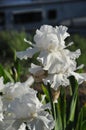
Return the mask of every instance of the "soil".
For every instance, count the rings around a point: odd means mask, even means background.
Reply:
[[[84,82],[81,86],[80,84],[79,91],[79,97],[81,106],[85,104],[86,104],[86,82]]]

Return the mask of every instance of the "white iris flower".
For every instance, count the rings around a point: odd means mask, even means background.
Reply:
[[[26,41],[34,48],[29,48],[25,51],[21,52],[17,52],[17,56],[21,59],[28,58],[28,57],[30,58],[37,52],[39,52],[39,56],[37,58],[38,61],[40,62],[41,66],[31,65],[30,72],[34,75],[35,75],[46,70],[48,75],[45,77],[43,77],[44,84],[45,83],[50,82],[52,89],[53,87],[56,91],[60,85],[65,86],[69,85],[69,81],[68,77],[72,75],[75,76],[75,77],[79,84],[86,80],[86,74],[79,74],[75,72],[75,71],[82,66],[78,67],[77,68],[77,64],[75,60],[81,55],[80,49],[79,49],[74,52],[69,51],[67,48],[68,46],[72,45],[72,43],[68,43],[70,44],[66,46],[65,43],[65,39],[69,36],[70,36],[68,32],[67,34],[67,27],[63,26],[53,27],[49,25],[42,25],[40,29],[36,31],[36,33],[34,37],[34,40],[35,44],[31,44],[33,43]],[[39,71],[40,69],[40,72]]]
[[[63,40],[67,39],[65,38],[69,36],[69,33],[67,33],[67,27],[63,26],[61,26],[57,27],[57,25],[54,29],[52,26],[48,25],[44,25],[42,26],[41,26],[40,30],[37,30],[35,35],[34,38],[35,44],[33,44],[30,42],[26,40],[25,41],[29,43],[33,48],[31,48],[31,47],[26,50],[27,51],[17,52],[17,57],[19,57],[21,59],[27,59],[28,57],[30,58],[37,52],[42,51],[46,50],[44,51],[49,51],[49,52],[53,50],[55,51],[59,49],[62,49],[66,47],[64,43],[66,42]]]
[[[9,101],[12,100],[16,99],[14,98],[19,98],[20,97],[24,94],[29,93],[33,93],[34,94],[32,90],[31,91],[30,87],[34,81],[33,77],[31,76],[27,79],[28,80],[23,83],[19,82],[13,83],[9,82],[6,84],[3,83],[3,77],[0,78],[1,82],[0,83],[0,93],[1,91],[3,95],[2,99],[3,98]]]
[[[50,130],[54,128],[54,121],[52,115],[48,114],[50,113],[44,110],[50,109],[50,105],[46,104],[47,105],[43,105],[42,102],[40,102],[37,96],[37,91],[33,90],[35,89],[30,88],[30,86],[33,82],[33,78],[31,76],[26,82],[22,83],[19,82],[15,83],[10,83],[4,84],[3,82],[3,78],[1,78],[1,83],[3,86],[3,88],[1,87],[0,91],[3,92],[3,96],[0,97],[0,123],[2,130],[26,130],[26,126],[27,126],[29,130],[41,130],[39,129],[46,130]]]

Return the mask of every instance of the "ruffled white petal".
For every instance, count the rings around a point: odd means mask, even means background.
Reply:
[[[74,60],[78,58],[80,58],[78,57],[82,54],[81,53],[80,49],[78,49],[74,52],[70,52],[69,50],[69,54],[68,54],[70,58]]]
[[[0,98],[0,122],[2,122],[4,118],[3,113],[3,103],[1,99],[1,96]]]
[[[34,40],[36,44],[37,47],[43,50],[49,50],[47,51],[52,50],[61,49],[66,47],[65,44],[65,40],[64,42],[65,38],[67,38],[69,35],[70,34],[65,31],[67,31],[67,27],[63,26],[61,26],[55,27],[55,28],[49,25],[45,25],[41,26],[40,30],[37,30],[35,36],[34,35]]]
[[[76,68],[76,70],[81,69],[84,67],[84,64],[82,64]]]
[[[83,83],[83,81],[86,81],[86,74],[84,73],[80,73],[80,74],[75,72],[71,72],[72,75],[74,76],[78,83],[79,84]]]
[[[59,73],[59,71],[63,68],[64,64],[64,62],[65,58],[64,60],[60,52],[56,53],[52,52],[54,53],[47,53],[43,52],[39,55],[38,59],[41,63],[42,61],[43,67],[44,70],[48,70],[49,75],[51,73]],[[65,60],[65,62],[66,62],[66,61]]]
[[[22,60],[23,59],[32,58],[32,56],[36,53],[40,51],[36,48],[30,48],[32,47],[29,48],[25,51],[21,51],[16,53],[17,57]]]
[[[65,26],[60,25],[59,28],[59,32],[63,40],[64,40],[69,36],[71,35],[67,32],[68,28]]]
[[[64,86],[68,86],[69,84],[69,80],[68,80],[66,75],[60,74],[54,74],[56,75],[52,74],[54,75],[48,75],[47,78],[43,79],[44,84],[46,84],[47,86],[48,81],[51,85],[51,89],[52,88],[56,90],[60,87],[58,86],[62,86],[60,85]]]
[[[18,130],[26,130],[26,126],[23,122]]]
[[[29,72],[34,75],[36,75],[37,72],[43,71],[42,67],[34,64],[32,62],[31,67],[30,69],[29,67]]]
[[[0,77],[0,90],[1,92],[3,88],[4,89],[3,77]]]
[[[48,112],[40,112],[38,117],[36,118],[29,124],[29,121],[28,124],[28,128],[31,130],[41,130],[39,129],[44,130],[52,130],[53,129],[55,124],[51,115],[50,116]]]

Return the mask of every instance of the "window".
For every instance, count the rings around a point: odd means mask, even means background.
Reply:
[[[2,12],[0,12],[0,24],[2,27],[5,23],[5,14]]]
[[[49,20],[53,20],[56,19],[57,15],[57,13],[55,9],[51,9],[53,10],[49,10],[48,13],[48,18]]]
[[[42,12],[41,11],[38,11],[34,12],[26,12],[14,14],[14,23],[17,24],[29,23],[38,22],[42,21]]]

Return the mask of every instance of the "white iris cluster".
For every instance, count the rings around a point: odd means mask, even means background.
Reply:
[[[5,84],[3,83],[3,79],[1,76],[0,81],[0,93],[2,93],[2,96],[0,96],[0,130],[26,130],[26,126],[28,129],[29,130],[50,130],[54,128],[54,121],[52,115],[49,114],[46,110],[46,109],[50,109],[50,105],[49,104],[43,105],[42,102],[40,102],[37,96],[37,91],[33,90],[35,89],[30,88],[30,84],[31,86],[34,80],[33,77],[29,77],[29,78],[26,82],[22,83],[19,82],[15,83],[9,83]]]
[[[31,58],[35,53],[39,52],[39,57],[38,55],[37,59],[40,63],[40,66],[33,64],[31,64],[31,68],[28,70],[34,75],[40,75],[40,73],[47,72],[47,76],[43,76],[42,80],[46,85],[48,81],[50,83],[52,88],[56,90],[58,90],[59,86],[68,86],[69,84],[69,76],[74,76],[80,85],[85,79],[86,81],[86,74],[82,73],[81,74],[74,72],[78,69],[82,68],[83,66],[84,65],[79,65],[81,66],[77,67],[77,64],[75,60],[79,57],[81,53],[79,49],[74,52],[71,52],[71,51],[67,49],[67,47],[72,45],[72,42],[70,43],[66,46],[65,41],[66,38],[71,35],[67,32],[67,27],[63,26],[59,26],[53,27],[49,25],[45,25],[41,26],[40,30],[37,30],[35,36],[34,35],[34,40],[35,44],[33,44],[30,42],[26,40],[25,41],[29,43],[32,47],[27,49],[26,51],[21,52],[17,52],[17,57],[21,59],[27,59],[28,57]]]
[[[33,77],[31,75],[25,83],[18,82],[14,83],[8,83],[4,84],[3,79],[3,77],[0,78],[0,130],[51,130],[54,128],[55,124],[54,120],[52,116],[49,112],[51,108],[50,103],[44,104],[39,100],[37,95],[37,91],[30,87],[33,83],[35,79],[36,81],[37,82],[44,82],[44,84],[50,83],[51,88],[54,88],[51,90],[58,91],[60,86],[67,86],[70,84],[69,81],[69,76],[74,76],[78,82],[79,84],[86,80],[86,74],[82,73],[80,74],[75,71],[83,67],[81,64],[78,68],[75,60],[79,57],[81,53],[79,49],[74,52],[72,52],[66,48],[71,45],[73,43],[69,43],[66,47],[65,40],[68,36],[71,36],[67,32],[67,27],[63,26],[55,27],[53,27],[49,25],[42,25],[40,29],[36,31],[36,33],[34,37],[34,41],[35,43],[33,44],[25,39],[26,43],[27,42],[32,46],[27,49],[27,50],[21,52],[17,52],[17,57],[21,59],[23,59],[32,58],[34,54],[38,53],[38,55],[37,60],[38,60],[40,64],[38,65],[31,63],[31,67],[29,70]]]

